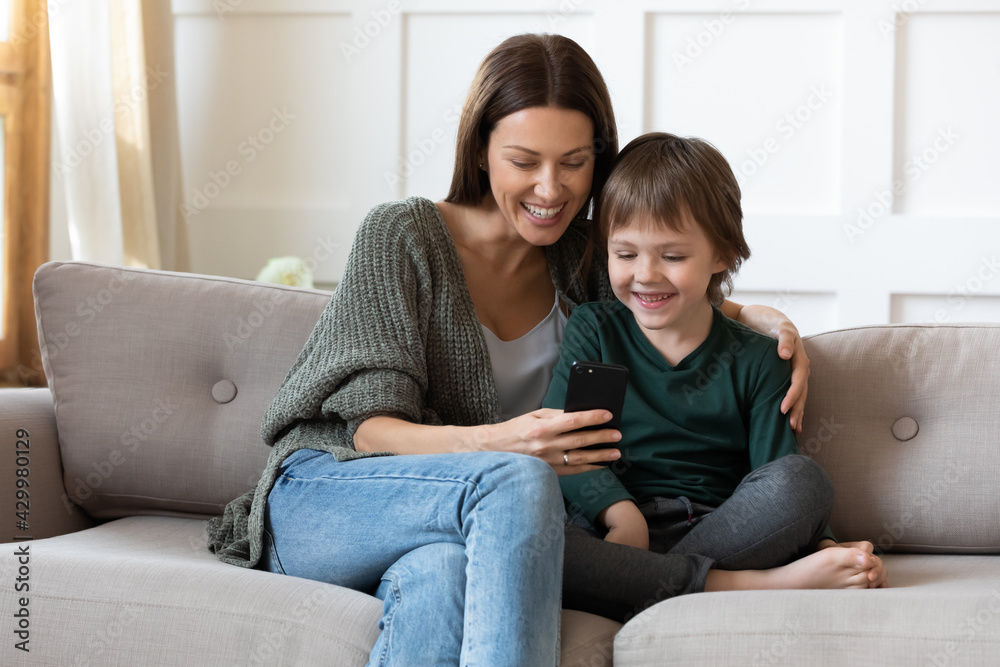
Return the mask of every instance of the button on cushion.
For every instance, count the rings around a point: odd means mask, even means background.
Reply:
[[[232,381],[226,380],[220,380],[212,387],[212,396],[215,401],[221,404],[227,403],[233,400],[237,393],[237,387]]]
[[[892,432],[895,438],[900,441],[907,441],[915,437],[919,429],[917,422],[912,417],[903,417],[896,420],[892,427]]]

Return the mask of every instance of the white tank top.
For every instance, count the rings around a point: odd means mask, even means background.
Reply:
[[[560,346],[567,318],[559,306],[558,292],[554,304],[548,315],[526,334],[512,341],[503,341],[485,326],[481,324],[489,352],[500,403],[502,419],[509,419],[540,408],[552,377],[553,368],[558,360]]]

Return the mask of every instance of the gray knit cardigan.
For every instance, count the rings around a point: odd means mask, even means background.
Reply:
[[[340,461],[391,453],[365,453],[354,450],[353,435],[360,422],[377,415],[390,415],[421,424],[477,425],[497,422],[502,419],[487,346],[466,284],[459,254],[434,202],[416,197],[375,207],[359,228],[342,280],[262,420],[261,437],[272,449],[256,489],[228,503],[223,515],[208,522],[209,547],[221,561],[244,567],[254,567],[261,556],[265,502],[286,456],[306,447],[331,453]],[[588,221],[575,219],[559,242],[545,248],[551,277],[562,298],[570,308],[589,299],[614,298],[607,281],[604,256],[596,252],[585,288],[577,272],[586,242]]]

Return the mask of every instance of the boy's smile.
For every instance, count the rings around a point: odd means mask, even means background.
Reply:
[[[678,231],[671,230],[663,223],[647,217],[640,218],[612,232],[608,240],[609,278],[616,297],[631,310],[641,330],[673,366],[694,349],[707,337],[712,321],[712,309],[706,292],[712,275],[728,268],[720,259],[699,224],[685,211]]]
[[[676,296],[676,292],[666,294],[658,293],[648,293],[632,292],[639,305],[647,309],[655,309],[660,307],[673,297]]]

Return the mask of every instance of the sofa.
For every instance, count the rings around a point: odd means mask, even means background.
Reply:
[[[0,506],[9,512],[0,559],[0,663],[52,665],[363,665],[376,638],[381,603],[370,595],[321,583],[222,564],[206,548],[205,521],[255,484],[268,452],[258,433],[259,420],[330,297],[330,293],[216,277],[106,266],[83,262],[52,262],[39,268],[33,285],[46,388],[0,390],[0,423],[5,452],[0,459]],[[659,601],[657,594],[624,625],[579,611],[563,610],[562,666],[641,665],[1000,665],[1000,377],[1000,325],[875,325],[820,334],[805,340],[813,367],[801,448],[827,469],[837,491],[832,527],[840,540],[872,540],[888,563],[890,588],[864,591],[764,591],[707,593]]]

